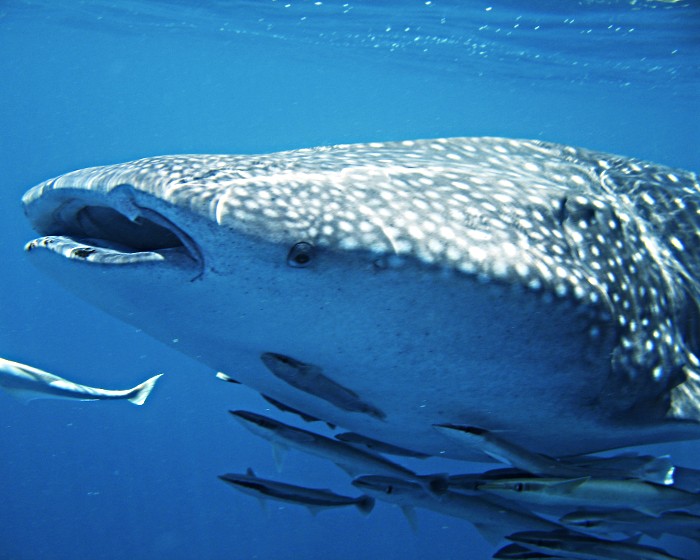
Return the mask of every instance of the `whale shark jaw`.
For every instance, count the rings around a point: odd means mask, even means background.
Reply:
[[[698,437],[695,389],[683,384],[694,370],[692,342],[672,320],[694,292],[655,282],[678,272],[668,267],[640,274],[637,260],[660,254],[659,267],[669,260],[662,233],[647,234],[629,195],[619,196],[605,181],[623,165],[698,188],[693,174],[656,166],[649,171],[639,162],[546,143],[484,138],[336,146],[258,156],[165,156],[69,173],[36,186],[23,197],[28,218],[42,237],[26,245],[31,260],[85,300],[285,405],[357,433],[421,453],[473,459],[480,458],[434,430],[433,425],[451,423],[504,431],[528,449],[559,456],[657,441]],[[661,294],[662,305],[650,304],[631,283],[639,276],[639,283]],[[667,346],[645,341],[645,328],[659,332],[671,341]],[[683,316],[695,317],[696,306]]]

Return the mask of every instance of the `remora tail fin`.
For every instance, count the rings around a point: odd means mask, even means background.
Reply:
[[[158,374],[131,389],[132,396],[128,398],[129,402],[139,406],[143,405],[153,389],[156,382],[163,374]]]

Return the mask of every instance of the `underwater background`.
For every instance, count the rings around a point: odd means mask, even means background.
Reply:
[[[467,522],[419,510],[417,531],[413,531],[396,507],[381,503],[365,518],[352,507],[311,515],[303,508],[269,501],[264,512],[255,499],[230,490],[216,475],[253,468],[259,475],[356,495],[345,474],[331,464],[291,451],[278,474],[268,442],[256,439],[230,418],[227,409],[246,408],[264,413],[270,408],[254,391],[216,381],[214,372],[75,298],[25,262],[22,246],[34,236],[23,216],[20,199],[26,189],[47,178],[82,167],[115,163],[152,155],[183,153],[257,153],[327,144],[455,136],[500,136],[541,139],[646,159],[700,172],[700,4],[694,0],[365,0],[129,1],[1,0],[0,9],[0,356],[36,366],[85,384],[108,388],[128,388],[156,373],[165,373],[145,407],[137,408],[123,402],[38,401],[25,405],[0,392],[0,560],[225,559],[482,559],[495,551]],[[655,445],[654,453],[672,453],[675,462],[699,469],[700,442]],[[683,539],[663,539],[661,545],[688,558],[698,557],[698,545]],[[461,469],[454,461],[406,462],[422,472]],[[485,465],[464,465],[465,472]]]

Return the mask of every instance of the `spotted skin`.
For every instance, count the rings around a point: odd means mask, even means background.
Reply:
[[[313,246],[311,268],[326,255],[368,255],[375,270],[421,267],[441,275],[476,279],[483,283],[519,286],[553,300],[570,301],[590,315],[588,334],[591,340],[614,338],[608,382],[597,398],[600,407],[642,418],[660,415],[678,419],[699,420],[700,352],[699,272],[700,192],[697,174],[643,161],[539,141],[492,138],[455,138],[332,146],[262,155],[190,155],[154,157],[117,165],[77,171],[40,184],[24,196],[26,212],[35,229],[45,235],[85,235],[86,227],[70,208],[71,197],[109,197],[111,206],[129,218],[139,214],[142,197],[154,198],[185,225],[200,218],[217,227],[290,249],[303,242]],[[87,254],[82,244],[77,249],[53,249],[77,260]],[[35,241],[33,247],[72,243],[63,238]],[[200,247],[202,261],[215,261],[216,255]],[[100,260],[100,249],[85,259]],[[291,347],[291,354],[306,358]],[[137,257],[149,261],[148,252]]]

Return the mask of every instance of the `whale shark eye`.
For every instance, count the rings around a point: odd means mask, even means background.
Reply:
[[[297,242],[290,250],[287,257],[287,262],[289,266],[299,268],[306,267],[310,265],[315,255],[315,249],[313,245],[307,242]]]

